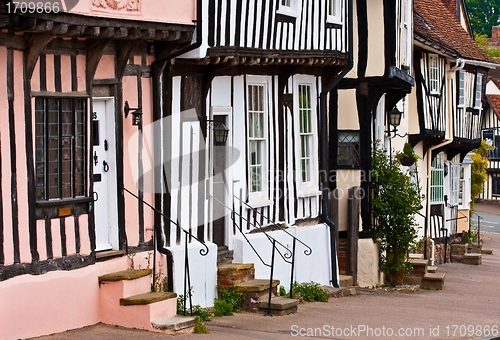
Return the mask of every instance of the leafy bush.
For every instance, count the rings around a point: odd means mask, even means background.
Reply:
[[[323,289],[319,283],[314,282],[310,281],[312,282],[308,282],[300,283],[294,282],[293,287],[293,292],[292,297],[295,297],[296,293],[300,293],[301,297],[306,301],[311,301],[328,302],[329,296],[327,292]]]
[[[214,304],[214,312],[215,316],[219,317],[224,316],[228,316],[233,315],[233,305],[228,301],[221,299],[216,298]]]
[[[408,258],[409,251],[416,240],[417,236],[415,216],[424,197],[420,195],[418,184],[414,183],[409,176],[403,173],[399,164],[386,155],[384,151],[375,145],[372,155],[372,167],[373,171],[372,182],[373,193],[371,207],[374,220],[374,237],[381,239],[380,254],[380,270],[385,273],[393,286],[398,285],[398,280],[408,273],[411,268]]]
[[[284,297],[290,295],[286,293],[286,290],[284,286],[280,285],[278,291],[278,296],[282,296]]]
[[[487,157],[490,151],[494,150],[494,148],[488,144],[483,139],[479,148],[472,150],[475,153],[470,157],[474,162],[471,167],[472,168],[471,185],[471,199],[472,199],[470,204],[471,208],[471,214],[474,208],[474,200],[479,194],[483,193],[484,189],[484,184],[488,179],[488,175],[486,171],[489,162]]]
[[[212,314],[211,312],[208,308],[204,308],[199,305],[193,305],[193,316],[197,316],[200,321],[208,321],[212,319]],[[177,314],[179,315],[183,315],[184,313],[184,295],[180,294],[177,298]],[[186,313],[190,313],[190,310],[187,306],[186,311]]]
[[[240,312],[242,303],[244,299],[243,294],[232,290],[228,290],[218,287],[218,298],[215,299],[214,304],[214,313],[216,316],[233,315],[233,312]]]
[[[461,242],[468,243],[470,243],[470,239],[469,234],[467,231],[464,231],[462,235]]]
[[[209,333],[209,331],[206,327],[201,321],[201,319],[198,315],[196,318],[196,322],[197,322],[194,328],[194,332],[197,334],[204,334]]]

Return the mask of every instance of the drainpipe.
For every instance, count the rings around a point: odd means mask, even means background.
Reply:
[[[335,79],[324,88],[320,95],[320,173],[322,190],[321,213],[321,217],[330,229],[331,262],[332,276],[331,282],[334,287],[339,288],[339,278],[337,252],[337,248],[335,236],[335,224],[328,218],[328,177],[326,173],[327,169],[327,157],[326,146],[328,141],[326,131],[327,127],[327,114],[326,110],[327,104],[326,102],[328,93],[333,90],[352,68],[353,66],[353,0],[348,0],[348,49],[348,65]]]
[[[152,84],[153,110],[153,117],[160,117],[160,104],[157,99],[159,96],[159,85],[158,81],[163,64],[170,60],[200,47],[202,42],[202,0],[196,0],[196,20],[192,21],[196,23],[196,39],[194,43],[160,59],[155,60],[151,65],[153,81]],[[165,247],[161,241],[162,232],[159,226],[155,226],[156,249],[162,254],[166,255],[167,259],[167,270],[168,290],[173,292],[173,255],[171,251]],[[164,172],[163,175],[165,177]]]

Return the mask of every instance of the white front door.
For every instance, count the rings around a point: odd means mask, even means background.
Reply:
[[[119,249],[118,232],[117,205],[117,187],[116,164],[115,121],[114,98],[93,98],[93,105],[92,129],[93,137],[93,169],[94,191],[94,199],[97,199],[94,204],[96,243],[96,251],[115,249]]]

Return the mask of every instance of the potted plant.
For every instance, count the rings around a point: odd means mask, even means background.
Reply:
[[[421,157],[414,153],[414,150],[410,143],[406,142],[403,148],[403,152],[397,154],[396,157],[399,162],[404,166],[410,166],[414,164],[416,160],[421,159]]]

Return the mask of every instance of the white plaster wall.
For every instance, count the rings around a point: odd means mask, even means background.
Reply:
[[[359,125],[357,108],[356,95],[356,89],[351,89],[347,90],[338,90],[338,106],[339,110],[338,115],[338,130],[359,130]]]
[[[487,82],[486,89],[486,94],[496,95],[500,95],[500,90],[493,81],[491,81],[491,80]]]
[[[301,244],[297,242],[296,249],[296,256],[294,272],[294,281],[301,282],[308,282],[312,281],[317,282],[323,285],[330,285],[331,274],[330,265],[330,237],[329,228],[324,224],[320,224],[315,226],[305,227],[290,227],[287,231],[298,238],[312,248],[312,252],[308,257],[304,253],[305,247]],[[243,237],[240,234],[234,237],[234,258],[233,263],[255,263],[255,279],[270,279],[270,268],[266,266],[262,263]],[[245,234],[264,261],[269,264],[271,263],[272,245],[263,233]],[[275,254],[275,265],[273,279],[280,279],[280,284],[289,290],[290,284],[291,265],[283,260],[277,252]],[[282,231],[274,231],[267,233],[285,246],[292,250],[292,238]],[[284,249],[280,246],[280,251],[284,254]]]
[[[193,305],[199,305],[203,307],[213,306],[214,300],[216,296],[217,274],[217,245],[208,241],[209,253],[205,256],[200,256],[200,250],[205,247],[195,244],[190,244],[188,248],[189,257],[190,275],[191,287],[193,287],[193,294],[192,299]],[[184,268],[185,264],[184,245],[167,248],[173,253],[174,291],[177,295],[184,294]]]
[[[372,287],[378,284],[380,285],[382,282],[381,276],[382,276],[379,272],[379,244],[372,241],[372,239],[359,239],[358,244],[358,285],[361,287]]]
[[[366,76],[380,76],[384,74],[385,63],[384,54],[384,19],[383,2],[379,0],[367,1],[367,13],[369,13],[368,20],[368,59],[366,72]]]

